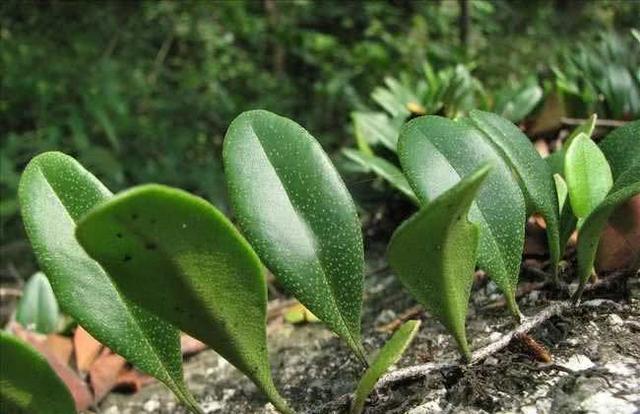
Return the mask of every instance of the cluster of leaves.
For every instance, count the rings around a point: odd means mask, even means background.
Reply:
[[[292,412],[273,384],[266,345],[266,285],[262,263],[269,267],[285,287],[347,343],[365,366],[368,360],[360,335],[364,260],[362,237],[354,203],[337,172],[317,141],[297,123],[265,111],[250,111],[239,116],[229,127],[223,148],[231,201],[247,241],[223,214],[205,200],[178,189],[155,184],[135,187],[113,196],[100,181],[69,156],[53,151],[34,157],[21,177],[19,194],[25,228],[41,265],[62,308],[94,337],[144,371],[166,384],[186,406],[196,413],[201,411],[183,382],[178,339],[178,328],[208,345],[253,380],[280,412]],[[364,399],[379,376],[399,357],[419,326],[413,322],[399,332],[373,362],[359,389]]]
[[[277,390],[272,379],[266,341],[266,284],[262,264],[267,266],[285,288],[344,341],[366,367],[369,360],[361,338],[364,254],[359,220],[349,192],[320,144],[297,123],[266,111],[249,111],[234,119],[225,138],[223,155],[230,197],[242,235],[220,211],[206,201],[181,190],[155,184],[137,186],[113,196],[103,184],[67,154],[45,152],[32,160],[21,177],[19,194],[25,226],[38,260],[65,312],[92,335],[141,369],[162,381],[194,412],[201,412],[182,380],[178,329],[204,342],[248,376],[281,412],[292,412]],[[464,328],[474,269],[478,263],[504,292],[511,311],[519,318],[515,295],[526,217],[535,212],[545,219],[554,271],[561,255],[561,214],[569,206],[579,220],[578,264],[582,285],[591,270],[600,232],[612,210],[640,191],[640,163],[637,137],[639,121],[613,132],[602,144],[613,170],[601,152],[588,136],[595,120],[579,128],[571,138],[562,164],[567,184],[558,176],[553,180],[551,164],[544,161],[516,125],[495,114],[472,110],[469,117],[455,120],[434,116],[421,116],[403,126],[398,141],[398,153],[408,185],[422,208],[398,228],[389,245],[389,262],[405,288],[452,332],[466,361],[471,358]],[[399,358],[420,325],[412,321],[398,331],[372,361],[358,387],[352,410],[359,412],[378,378]],[[9,395],[15,402],[20,394],[21,390]],[[33,286],[48,287],[36,278]],[[558,198],[555,188],[567,190]],[[594,175],[586,166],[597,167]]]
[[[632,28],[631,35],[604,34],[595,42],[581,44],[568,48],[561,54],[559,63],[552,67],[555,77],[555,88],[563,99],[567,112],[573,114],[596,113],[607,118],[626,120],[637,119],[640,115],[640,45],[640,32]]]

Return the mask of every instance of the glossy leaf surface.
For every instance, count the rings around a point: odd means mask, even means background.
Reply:
[[[231,202],[240,227],[263,261],[287,290],[337,334],[344,339],[361,360],[365,360],[364,351],[361,344],[360,323],[363,289],[363,240],[355,206],[341,178],[317,141],[297,123],[269,112],[258,110],[243,113],[232,122],[225,138],[223,155]]]
[[[473,201],[490,171],[489,166],[485,165],[465,178],[453,187],[424,207],[400,226],[393,235],[388,248],[389,262],[397,277],[416,300],[438,318],[454,337],[458,344],[461,353],[468,361],[470,353],[466,337],[465,322],[475,267],[478,242],[478,226],[470,222],[467,217]]]
[[[489,143],[483,133],[463,122],[455,122],[442,117],[424,116],[409,122],[402,128],[398,149],[399,157],[405,175],[421,202],[426,205],[487,162],[492,163],[494,167],[471,207],[470,220],[480,226],[480,237],[478,249],[478,264],[500,288],[505,295],[512,313],[519,316],[515,296],[524,241],[524,228],[526,208],[524,197],[510,167],[495,150],[493,144]]]
[[[74,318],[91,335],[140,369],[162,381],[193,411],[198,411],[197,403],[188,392],[182,378],[182,361],[179,343],[179,332],[169,324],[135,305],[121,295],[108,275],[100,265],[88,256],[75,237],[76,223],[87,211],[112,197],[110,191],[74,159],[61,153],[51,152],[36,156],[25,169],[20,182],[19,193],[23,222],[40,266],[48,277],[54,292],[63,311]]]
[[[634,164],[618,177],[612,189],[606,197],[591,213],[585,220],[579,231],[577,249],[578,275],[582,287],[590,276],[602,231],[609,217],[616,208],[634,196],[640,193],[640,162]],[[576,296],[579,297],[581,293],[581,289]]]
[[[351,409],[351,414],[359,414],[363,411],[367,396],[371,393],[380,377],[394,364],[399,360],[417,333],[421,324],[419,320],[409,320],[402,325],[384,345],[365,372],[359,382],[357,387]]]
[[[342,150],[346,157],[381,177],[406,196],[413,202],[418,204],[418,200],[401,170],[386,160],[374,155],[370,155],[348,148]]]
[[[514,124],[499,116],[491,113],[475,110],[470,112],[470,118],[475,127],[484,133],[486,137],[515,173],[528,205],[528,214],[538,213],[544,217],[546,224],[548,243],[554,271],[560,259],[561,254],[559,232],[559,219],[558,200],[552,173],[547,164],[540,156],[528,138]]]
[[[35,349],[8,333],[0,331],[0,412],[16,414],[49,413],[56,414],[72,414],[76,412],[74,401],[63,382],[51,368],[46,360]]]
[[[573,140],[566,153],[565,160],[565,179],[568,187],[569,199],[574,214],[580,219],[587,217],[604,199],[612,186],[613,181],[610,167],[603,153],[593,141],[586,135],[581,133]]]
[[[16,310],[16,320],[24,327],[45,334],[55,332],[58,326],[60,316],[59,307],[53,291],[49,282],[45,275],[41,272],[36,272],[28,281],[23,289],[22,296]]]
[[[259,259],[248,244],[223,214],[204,200],[180,190],[158,185],[143,185],[121,193],[94,209],[83,218],[78,225],[77,236],[82,246],[111,274],[119,289],[140,306],[170,322],[188,334],[206,343],[255,382],[281,412],[290,412],[272,382],[266,344],[266,285]]]

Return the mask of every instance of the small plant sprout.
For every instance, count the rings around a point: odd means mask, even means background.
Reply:
[[[122,295],[107,272],[83,250],[74,237],[77,223],[90,209],[111,198],[111,192],[96,178],[71,157],[57,152],[48,152],[37,156],[28,164],[20,180],[19,197],[23,221],[34,252],[42,269],[49,279],[53,290],[63,311],[74,318],[92,336],[115,352],[121,355],[141,370],[155,377],[169,387],[182,402],[193,412],[201,411],[183,382],[182,363],[178,330],[163,320],[137,306]]]
[[[574,301],[579,301],[587,281],[592,271],[601,233],[609,217],[619,206],[640,193],[640,121],[634,121],[611,132],[600,144],[599,148],[585,142],[583,137],[583,143],[577,142],[572,143],[569,149],[565,163],[565,168],[575,175],[573,180],[567,180],[570,199],[574,193],[575,201],[587,214],[582,216],[578,232],[577,254],[578,274],[580,285],[574,296]],[[601,191],[594,194],[591,188],[585,189],[585,182],[592,176],[585,171],[589,168],[600,168],[605,176],[609,170],[614,184],[603,197]],[[599,161],[596,165],[580,165],[581,162],[589,162],[589,154],[597,153]],[[573,158],[569,158],[570,151],[575,144],[583,146],[574,148],[576,154]],[[602,177],[592,178],[599,181],[598,187],[602,187]],[[606,166],[605,168],[599,155],[604,155]],[[584,175],[580,176],[581,171]]]
[[[478,225],[470,222],[467,217],[473,201],[490,171],[490,166],[484,165],[438,197],[401,225],[393,235],[388,250],[389,262],[396,275],[414,298],[439,319],[454,337],[464,359],[469,361],[471,356],[466,336],[465,324],[476,259],[479,234]]]
[[[421,323],[419,320],[411,320],[404,323],[385,344],[373,359],[371,364],[367,369],[361,378],[358,384],[351,407],[351,414],[359,414],[363,411],[367,396],[371,393],[380,377],[394,364],[400,359],[404,352],[410,344],[418,331]]]
[[[224,215],[206,201],[183,191],[159,185],[143,185],[123,192],[96,207],[81,220],[77,229],[77,237],[81,244],[112,276],[120,291],[124,292],[131,300],[192,336],[204,342],[251,379],[281,413],[293,413],[275,388],[271,375],[266,342],[266,283],[259,259],[249,245]]]
[[[291,120],[263,110],[244,112],[232,122],[224,140],[223,158],[231,202],[240,227],[262,260],[286,289],[348,344],[358,358],[366,364],[366,353],[361,343],[360,322],[363,294],[364,258],[362,235],[355,205],[341,178],[317,141],[303,128]]]
[[[61,320],[58,303],[48,280],[46,276],[41,272],[37,272],[31,276],[24,288],[22,296],[16,310],[15,319],[25,328],[44,334],[54,332],[59,328]]]
[[[41,413],[72,414],[77,412],[73,399],[64,383],[51,368],[46,360],[32,347],[6,332],[0,331],[0,408],[3,413]]]

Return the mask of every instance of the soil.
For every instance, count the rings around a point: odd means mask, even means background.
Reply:
[[[370,414],[387,413],[429,414],[434,413],[612,413],[631,414],[640,412],[640,283],[637,272],[602,290],[589,292],[581,306],[549,320],[529,334],[551,353],[553,363],[536,362],[532,349],[515,340],[506,348],[472,367],[459,366],[442,370],[423,379],[397,383],[375,392],[370,396],[365,412]],[[320,324],[290,325],[277,318],[269,327],[269,342],[273,373],[280,390],[298,412],[319,413],[348,412],[346,405],[339,408],[327,404],[353,391],[363,368],[339,340]],[[206,413],[276,413],[253,384],[214,352],[207,350],[187,360],[184,366],[187,382]],[[391,334],[378,329],[416,305],[387,269],[378,251],[377,259],[369,260],[363,320],[365,347],[371,351],[378,349]],[[496,340],[514,327],[494,285],[480,277],[474,289],[467,327],[473,350]],[[454,361],[458,356],[453,341],[440,324],[424,312],[417,312],[423,323],[418,335],[396,367],[402,367],[433,361]],[[160,384],[154,383],[133,395],[113,393],[103,401],[97,411],[106,414],[143,413],[184,413],[172,394]],[[558,291],[543,283],[539,272],[523,272],[521,286],[526,292],[518,301],[522,312],[530,317],[559,297]]]

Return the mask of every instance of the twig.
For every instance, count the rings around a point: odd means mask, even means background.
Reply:
[[[627,121],[614,120],[606,119],[596,119],[596,126],[615,128],[625,125]],[[587,119],[582,119],[562,117],[560,122],[565,125],[572,126],[580,125],[588,121]]]
[[[572,306],[570,302],[564,301],[553,303],[534,316],[526,319],[515,329],[504,335],[498,340],[474,352],[469,365],[474,365],[482,361],[493,354],[507,347],[512,340],[518,335],[522,335],[539,326],[551,318],[560,315]],[[427,376],[432,373],[437,372],[443,369],[455,367],[462,365],[460,361],[447,361],[436,363],[427,363],[399,369],[389,373],[380,378],[374,390],[378,390],[395,383],[416,380]],[[349,404],[351,399],[351,394],[346,394],[326,404],[317,410],[311,411],[311,413],[317,413],[334,411],[343,408]]]

